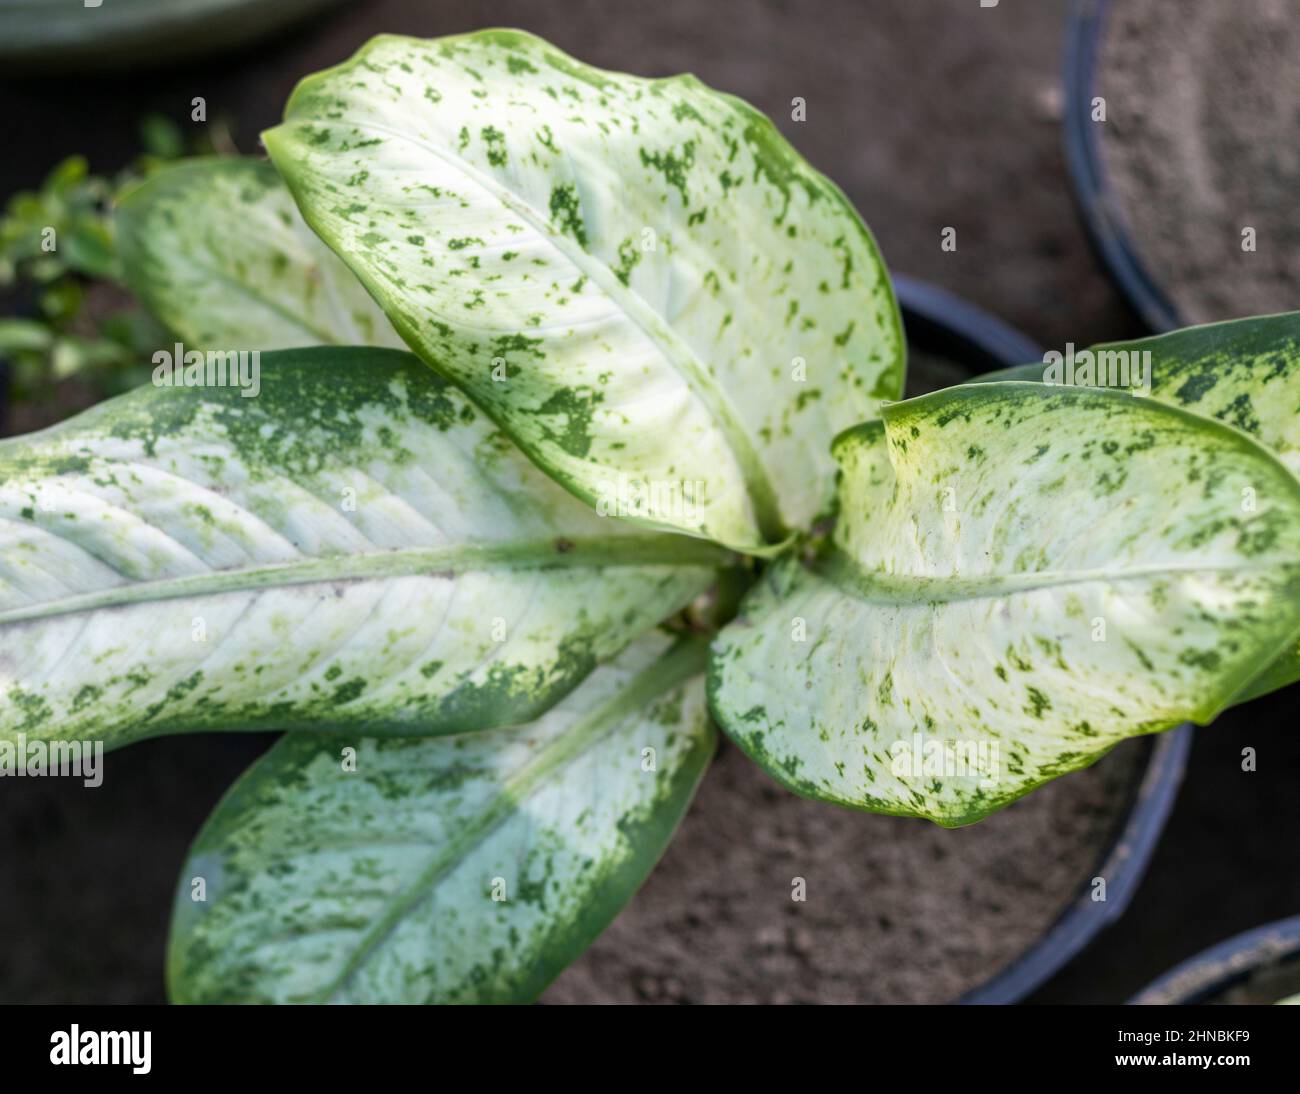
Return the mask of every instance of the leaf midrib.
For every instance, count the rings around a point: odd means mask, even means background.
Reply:
[[[619,693],[560,733],[525,764],[503,781],[499,792],[479,811],[477,821],[462,827],[406,889],[398,893],[365,934],[335,978],[313,995],[316,1002],[332,1002],[371,956],[386,941],[405,918],[461,860],[510,817],[540,783],[558,767],[602,741],[632,715],[646,708],[651,700],[668,692],[704,669],[707,657],[707,642],[700,637],[683,639],[634,677]]]
[[[671,325],[595,256],[554,229],[546,217],[502,185],[461,158],[437,146],[375,122],[331,117],[330,123],[354,126],[358,130],[379,133],[412,144],[451,166],[531,226],[593,282],[644,335],[709,412],[737,462],[752,504],[760,532],[770,543],[782,540],[785,534],[775,490],[753,444],[726,391],[709,375],[692,349],[676,334]],[[286,117],[286,127],[298,119]]]
[[[334,557],[317,557],[138,582],[0,611],[0,626],[29,621],[185,597],[206,596],[335,581],[370,580],[422,575],[451,577],[469,571],[665,565],[688,566],[720,566],[730,555],[725,549],[701,539],[657,533],[569,539],[562,536],[436,547],[398,548]]]

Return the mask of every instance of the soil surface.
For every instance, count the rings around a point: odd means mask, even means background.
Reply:
[[[1057,780],[995,815],[969,827],[947,831],[926,821],[873,815],[805,800],[779,787],[734,747],[725,742],[678,834],[650,879],[605,934],[542,995],[546,1003],[942,1003],[984,982],[1034,942],[1092,877],[1126,803],[1146,749],[1142,741],[1127,741],[1090,768]],[[793,899],[796,878],[803,878],[806,900]]]
[[[1104,32],[1097,92],[1107,100],[1102,142],[1105,168],[1114,185],[1140,255],[1188,322],[1205,322],[1300,308],[1300,67],[1300,7],[1291,0],[1235,0],[1230,5],[1180,0],[1112,0]],[[1243,231],[1254,229],[1253,250],[1243,248]]]

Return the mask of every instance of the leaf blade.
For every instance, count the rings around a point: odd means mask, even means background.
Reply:
[[[1273,456],[1236,431],[1156,403],[1121,394],[1006,382],[949,390],[885,408],[884,421],[850,431],[835,442],[842,466],[841,513],[831,560],[810,571],[791,561],[779,566],[716,641],[710,669],[710,702],[721,727],[776,779],[799,793],[875,811],[921,816],[949,826],[972,822],[1057,775],[1091,762],[1124,737],[1211,718],[1299,632],[1300,483]],[[1243,516],[1237,489],[1248,484],[1260,492],[1259,510]],[[796,618],[806,621],[806,643],[791,628]]]
[[[253,767],[221,803],[197,839],[178,888],[168,962],[170,992],[175,1002],[505,1002],[530,1000],[604,928],[658,860],[711,758],[715,741],[702,691],[703,646],[699,638],[675,644],[659,633],[641,638],[532,726],[438,739],[358,742],[357,771],[341,773],[337,747],[291,734]],[[191,877],[209,879],[205,903],[191,900]],[[656,771],[643,770],[646,748],[654,749]]]
[[[1088,347],[1091,363],[1085,375],[1081,353],[1077,368],[1067,371],[1062,361],[1050,374],[1058,385],[1136,388],[1139,371],[1149,380],[1150,398],[1241,429],[1275,453],[1294,473],[1300,471],[1300,311],[1212,323],[1130,341],[1105,343]],[[1049,373],[1045,363],[1032,363],[979,376],[974,382],[1013,380],[1044,382]]]
[[[405,353],[375,349],[311,349],[268,354],[261,364],[259,396],[244,400],[238,388],[148,387],[41,433],[0,444],[0,635],[0,740],[93,738],[111,747],[158,733],[231,728],[351,728],[374,733],[447,733],[533,718],[579,682],[593,666],[706,588],[720,555],[685,537],[647,536],[596,516],[546,479],[458,393]]]
[[[464,389],[555,479],[593,505],[620,489],[621,477],[668,485],[702,484],[699,513],[684,514],[654,500],[635,518],[762,554],[791,527],[804,526],[829,499],[833,471],[824,440],[901,392],[901,330],[891,290],[872,239],[838,190],[803,162],[758,112],[687,77],[653,82],[590,68],[520,32],[496,31],[428,42],[390,37],[375,39],[352,60],[301,83],[281,124],[263,139],[311,226],[352,266],[414,350]],[[506,384],[488,378],[494,358],[510,373]],[[800,296],[793,287],[801,276],[820,289]],[[815,384],[791,379],[803,361]],[[643,251],[644,238],[666,243]]]
[[[1061,361],[1050,374],[1046,364],[1028,364],[979,376],[975,382],[1018,380],[1072,384],[1136,387],[1135,377],[1144,376],[1150,397],[1243,430],[1276,454],[1292,471],[1300,475],[1300,313],[1292,312],[1202,325],[1128,342],[1106,343],[1089,347],[1088,371],[1067,369]],[[1300,647],[1297,643],[1237,696],[1241,703],[1300,680]]]
[[[308,228],[271,164],[246,158],[212,157],[187,161],[161,170],[132,190],[119,204],[115,218],[119,250],[127,284],[156,317],[193,349],[244,349],[273,350],[314,345],[367,345],[406,348],[383,314],[348,269]]]

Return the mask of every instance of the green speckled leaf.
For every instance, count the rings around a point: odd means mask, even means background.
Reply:
[[[160,171],[127,195],[115,217],[119,248],[128,285],[190,349],[278,349],[325,344],[405,347],[387,319],[346,265],[307,227],[274,167],[269,162],[234,158],[192,160]]]
[[[520,31],[491,31],[443,40],[377,37],[348,62],[302,81],[289,102],[284,123],[263,137],[311,226],[352,266],[417,354],[467,391],[543,468],[577,496],[645,524],[673,528],[758,554],[820,513],[834,491],[828,440],[902,392],[903,350],[898,314],[886,273],[870,234],[837,188],[804,162],[763,115],[687,75],[653,81],[591,68]]]
[[[355,771],[342,770],[346,740],[289,734],[236,784],[200,833],[178,884],[169,955],[169,991],[176,1002],[286,1002],[409,1003],[530,1001],[597,936],[646,877],[668,842],[712,755],[715,741],[704,698],[702,639],[673,646],[658,632],[635,642],[540,719],[523,727],[433,739],[362,739],[356,742]],[[206,901],[193,900],[196,877],[206,882]]]
[[[145,387],[40,433],[0,442],[0,738],[102,739],[109,747],[148,735],[202,729],[350,729],[378,733],[445,733],[520,722],[541,713],[603,660],[707,587],[720,549],[686,537],[647,533],[591,512],[542,475],[460,394],[406,353],[379,349],[320,348],[265,354],[261,360],[259,395],[245,399],[235,387]]]
[[[1155,399],[1231,425],[1246,432],[1273,451],[1294,472],[1300,475],[1300,311],[1203,325],[1131,342],[1109,343],[1091,347],[1091,371],[1084,373],[1082,362],[1076,370],[1047,375],[1044,363],[1034,363],[984,375],[981,382],[1009,379],[1066,382],[1074,380],[1083,387],[1124,380],[1120,365],[1127,365],[1129,381],[1148,365],[1149,395]],[[1300,644],[1289,649],[1235,699],[1240,703],[1300,679]],[[1147,360],[1134,355],[1149,353]]]
[[[812,569],[790,559],[773,569],[716,641],[709,680],[713,710],[723,728],[778,781],[805,795],[881,812],[926,817],[949,826],[976,820],[1051,778],[1090,763],[1123,738],[1210,718],[1300,634],[1300,482],[1266,450],[1239,432],[1154,401],[1116,392],[1010,382],[955,388],[885,408],[882,421],[848,431],[834,445],[843,473],[834,549]]]

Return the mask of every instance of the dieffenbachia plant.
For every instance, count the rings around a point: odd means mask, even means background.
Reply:
[[[98,738],[111,747],[160,733],[267,728],[291,730],[229,792],[198,837],[178,887],[167,975],[176,1001],[505,1001],[531,999],[601,931],[654,866],[707,766],[718,725],[782,784],[822,800],[953,824],[970,823],[1049,779],[1088,764],[1120,739],[1197,719],[1290,678],[1285,653],[1300,637],[1300,507],[1294,319],[1195,331],[1157,345],[1155,398],[1044,385],[1033,375],[902,401],[902,334],[889,280],[870,236],[846,200],[750,108],[687,77],[653,81],[595,70],[520,32],[495,31],[432,42],[386,37],[297,88],[282,124],[264,136],[273,163],[202,159],[159,173],[127,197],[115,218],[121,266],[132,287],[189,352],[262,353],[252,389],[159,382],[36,435],[0,442],[0,745]],[[1196,398],[1166,397],[1180,368]]]

